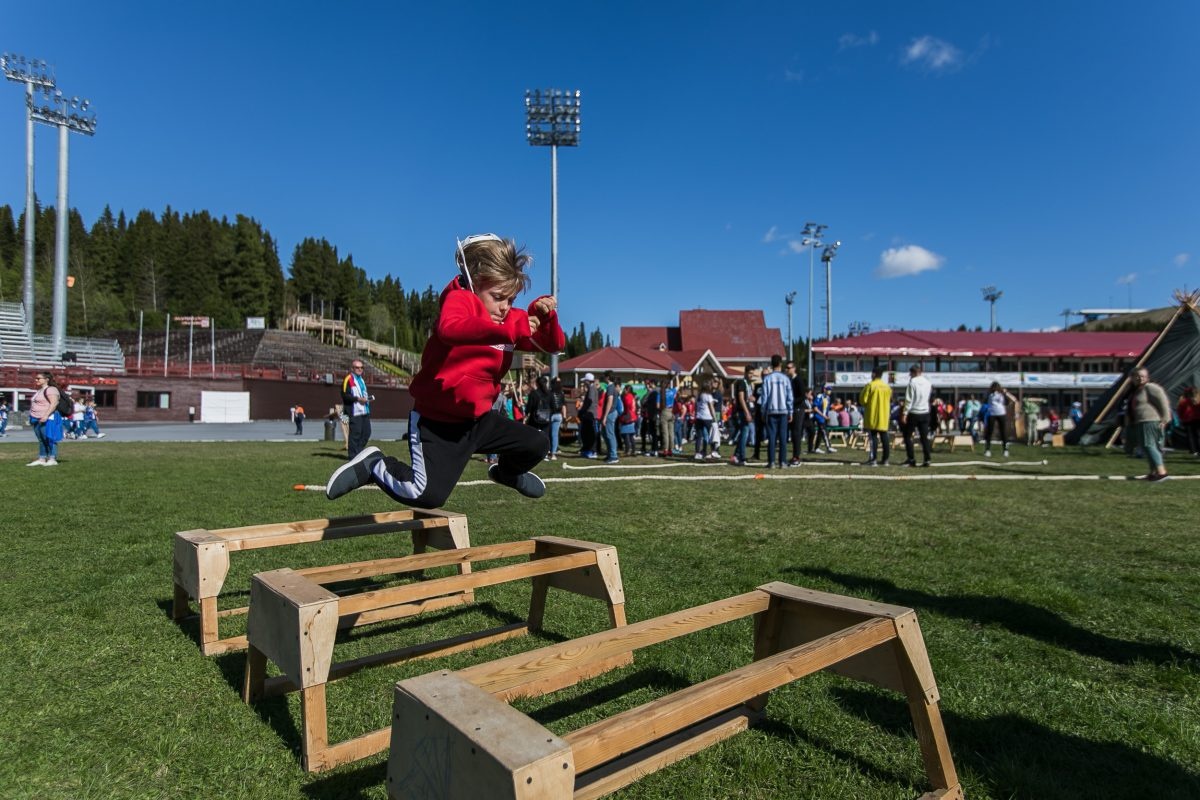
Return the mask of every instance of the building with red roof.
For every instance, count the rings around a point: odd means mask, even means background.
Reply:
[[[622,380],[642,380],[677,373],[686,376],[711,375],[725,380],[743,374],[745,365],[768,362],[773,354],[783,354],[785,349],[780,329],[767,327],[762,310],[715,310],[695,309],[679,312],[679,326],[622,326],[618,346],[605,347],[562,362],[558,365],[566,383],[578,383],[584,374],[591,372],[599,376],[609,369]]]
[[[981,332],[959,331],[887,331],[814,343],[814,370],[818,378],[848,392],[868,383],[872,369],[880,366],[889,374],[891,384],[907,385],[909,367],[920,363],[934,387],[945,395],[982,392],[996,381],[1012,392],[1038,394],[1059,405],[1095,398],[1106,390],[1144,350],[1157,334],[1150,332]]]

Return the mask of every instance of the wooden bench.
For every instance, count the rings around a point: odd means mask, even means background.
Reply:
[[[328,744],[326,683],[369,666],[436,657],[472,649],[542,629],[548,589],[552,587],[602,600],[607,604],[610,625],[625,626],[624,597],[616,549],[612,546],[556,537],[541,537],[530,540],[331,567],[319,575],[303,575],[285,568],[253,576],[248,626],[249,643],[243,697],[248,702],[289,691],[301,691],[302,766],[313,773],[380,752],[388,746],[388,727],[333,745]],[[333,653],[337,628],[412,615],[444,606],[449,601],[475,589],[532,577],[532,594],[527,621],[333,664]],[[524,562],[340,597],[319,585],[322,579],[342,574],[360,576],[400,573],[528,555]],[[592,675],[632,662],[632,655],[623,654],[589,664]],[[282,674],[269,679],[265,675],[267,660],[277,665]]]
[[[437,510],[431,511],[405,509],[375,514],[268,524],[224,529],[183,531],[175,534],[173,567],[174,595],[172,615],[175,620],[187,619],[191,613],[190,600],[199,605],[200,639],[202,653],[210,655],[245,649],[246,636],[219,638],[218,618],[247,613],[246,607],[218,611],[217,602],[229,571],[230,554],[234,552],[394,532],[411,531],[413,553],[420,553],[430,547],[438,549],[465,548],[470,546],[467,519],[464,515]],[[318,568],[298,571],[302,574],[317,575]],[[470,593],[464,593],[458,600],[470,603]],[[340,577],[322,581],[326,583],[347,579]],[[470,572],[469,564],[463,563],[462,572]]]
[[[915,613],[910,609],[808,590],[774,582],[746,594],[454,672],[438,671],[396,684],[387,786],[390,799],[421,797],[425,800],[583,800],[600,797],[747,728],[763,715],[770,691],[823,669],[897,691],[906,695],[931,790],[924,798],[946,800],[963,798],[939,712],[939,696]],[[749,615],[755,616],[754,662],[747,665],[558,737],[506,703],[518,697],[536,696],[575,682],[604,660]]]
[[[932,442],[931,446],[935,446],[939,443],[949,445],[949,452],[953,453],[956,447],[964,446],[970,448],[973,453],[975,450],[975,440],[969,434],[939,433],[932,437]]]

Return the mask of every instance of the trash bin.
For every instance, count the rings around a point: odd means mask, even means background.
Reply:
[[[335,441],[335,428],[333,420],[326,420],[324,424],[324,441]]]
[[[189,407],[188,412],[188,418],[190,423],[194,423],[196,414],[195,407]]]

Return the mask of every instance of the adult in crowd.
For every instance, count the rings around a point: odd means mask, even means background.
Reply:
[[[550,381],[550,389],[553,406],[553,412],[551,416],[550,434],[551,446],[548,460],[557,460],[560,438],[561,427],[566,415],[566,404],[565,395],[563,391],[561,378],[557,376]]]
[[[6,429],[9,421],[9,408],[6,400],[0,400],[0,437],[7,437]]]
[[[554,407],[554,400],[550,386],[550,378],[546,375],[542,375],[537,378],[533,388],[529,393],[525,406],[525,423],[539,431],[549,439]],[[544,458],[549,458],[549,450]]]
[[[1195,387],[1187,387],[1180,396],[1176,410],[1177,415],[1187,440],[1189,453],[1194,456],[1200,456],[1200,395]],[[0,421],[0,426],[4,424]],[[4,429],[0,427],[0,432]]]
[[[342,399],[349,421],[349,434],[347,438],[348,459],[352,460],[366,447],[371,435],[370,403],[375,399],[369,393],[363,376],[364,364],[360,359],[353,359],[350,371],[342,381]]]
[[[649,379],[646,383],[647,390],[640,403],[640,430],[642,455],[657,456],[661,448],[661,439],[659,419],[660,399],[660,390],[655,380]]]
[[[1151,467],[1146,479],[1153,482],[1166,480],[1168,476],[1162,454],[1165,430],[1171,421],[1171,409],[1168,396],[1161,386],[1151,381],[1147,368],[1139,368],[1134,375],[1134,389],[1130,399],[1128,411],[1132,424],[1138,428],[1140,442]]]
[[[669,379],[665,381],[659,396],[660,452],[660,456],[667,457],[673,455],[676,443],[676,420],[674,410],[675,400],[677,391],[675,374],[672,374]]]
[[[785,465],[787,452],[786,447],[787,430],[793,418],[794,399],[791,381],[782,371],[782,357],[776,354],[771,357],[771,371],[763,380],[763,390],[764,416],[767,427],[767,468],[776,467],[782,469]]]
[[[836,413],[832,410],[833,398],[831,384],[825,384],[821,392],[813,400],[813,418],[816,429],[817,446],[815,450],[816,453],[834,453],[837,451],[832,447],[827,429],[831,425],[836,425],[833,415]]]
[[[1008,442],[1008,399],[1014,399],[997,381],[992,383],[981,412],[986,415],[986,420],[984,433],[985,445],[985,457],[991,457],[991,444],[994,434],[998,434],[1003,450],[1003,454],[1006,458],[1010,456]]]
[[[695,451],[694,460],[702,460],[708,457],[711,440],[711,427],[716,424],[716,414],[711,381],[705,381],[695,401]]]
[[[876,366],[872,372],[872,379],[861,391],[859,399],[864,412],[863,424],[868,436],[868,466],[889,466],[891,441],[890,424],[890,416],[892,389],[882,378],[884,369]],[[882,458],[879,458],[880,443],[882,443]]]
[[[635,443],[635,437],[637,433],[639,421],[638,412],[638,401],[631,384],[626,384],[622,391],[621,398],[621,412],[618,416],[619,429],[623,454],[629,457],[634,457],[637,453]]]
[[[294,435],[303,435],[303,426],[305,418],[305,408],[301,405],[297,404],[294,408],[293,415],[293,420],[295,424],[295,430]]]
[[[31,399],[30,414],[31,425],[39,446],[37,459],[28,463],[27,466],[57,466],[57,443],[63,439],[63,420],[57,409],[62,393],[55,383],[51,372],[39,372],[34,375],[35,391]]]
[[[597,415],[599,398],[594,373],[588,372],[583,377],[582,391],[578,400],[577,415],[579,427],[580,443],[581,450],[580,454],[583,458],[594,459],[596,455],[597,425]]]
[[[913,438],[914,431],[920,438],[923,456],[922,467],[929,467],[931,462],[930,417],[931,382],[923,374],[923,366],[916,364],[909,369],[910,378],[901,412],[901,422],[906,453],[905,467],[916,467]]]
[[[606,385],[604,398],[603,417],[604,440],[607,448],[606,463],[613,464],[619,462],[617,437],[618,425],[618,419],[622,402],[620,398],[620,388],[612,371],[608,370],[605,374]]]
[[[1038,430],[1039,421],[1041,417],[1041,403],[1038,398],[1032,397],[1026,397],[1022,400],[1021,407],[1025,419],[1026,433],[1026,444],[1031,446],[1036,443],[1039,443]]]
[[[751,401],[750,381],[754,370],[753,365],[746,365],[744,369],[744,377],[734,381],[731,391],[731,407],[729,422],[734,441],[734,453],[729,463],[743,467],[746,463],[746,447],[753,429],[753,411]]]
[[[791,442],[791,457],[788,463],[792,466],[799,466],[801,456],[801,444],[805,437],[806,426],[809,415],[807,408],[806,387],[798,375],[795,362],[790,360],[785,363],[785,373],[791,384],[793,396],[793,411],[789,434]]]

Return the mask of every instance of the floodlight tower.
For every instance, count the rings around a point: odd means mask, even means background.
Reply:
[[[66,300],[69,226],[68,185],[68,170],[69,132],[74,131],[90,136],[94,135],[96,126],[96,114],[86,115],[91,102],[76,96],[68,98],[58,89],[52,93],[43,87],[44,102],[41,106],[32,105],[30,111],[33,121],[57,127],[59,132],[58,190],[56,220],[56,252],[53,289],[52,320],[52,344],[54,357],[59,358],[65,349],[67,305]]]
[[[794,348],[792,332],[792,308],[797,291],[791,291],[785,295],[785,300],[787,307],[787,350],[788,360],[794,360]]]
[[[867,335],[870,331],[870,323],[863,321],[853,321],[848,326],[848,332],[851,337]]]
[[[1069,308],[1065,308],[1060,314],[1064,317],[1064,324],[1063,329],[1066,330],[1071,326],[1069,321],[1071,316],[1077,313]]]
[[[551,279],[550,294],[557,299],[558,291],[557,266],[557,146],[578,146],[580,130],[580,90],[540,89],[525,91],[527,141],[532,146],[549,146],[551,150]],[[558,354],[551,355],[551,377],[558,377]]]
[[[822,260],[825,265],[826,277],[826,308],[827,324],[826,341],[832,340],[832,319],[831,300],[832,296],[831,285],[831,264],[836,255],[841,242],[836,240],[833,244],[825,246],[822,252]]]
[[[982,288],[983,299],[990,303],[990,331],[994,332],[996,328],[995,303],[1003,295],[1002,291],[997,290],[995,286],[987,286]]]
[[[32,336],[34,311],[34,248],[35,226],[34,157],[33,95],[35,86],[47,90],[55,88],[55,81],[52,69],[43,60],[27,59],[21,55],[6,53],[0,55],[0,66],[7,79],[26,84],[26,198],[23,283],[24,331],[27,336]]]
[[[813,294],[814,250],[822,245],[821,236],[827,225],[807,221],[802,231],[802,246],[808,247],[810,251],[809,288],[807,350],[806,381],[809,387],[814,387],[812,346],[813,336],[812,324],[813,320]]]

